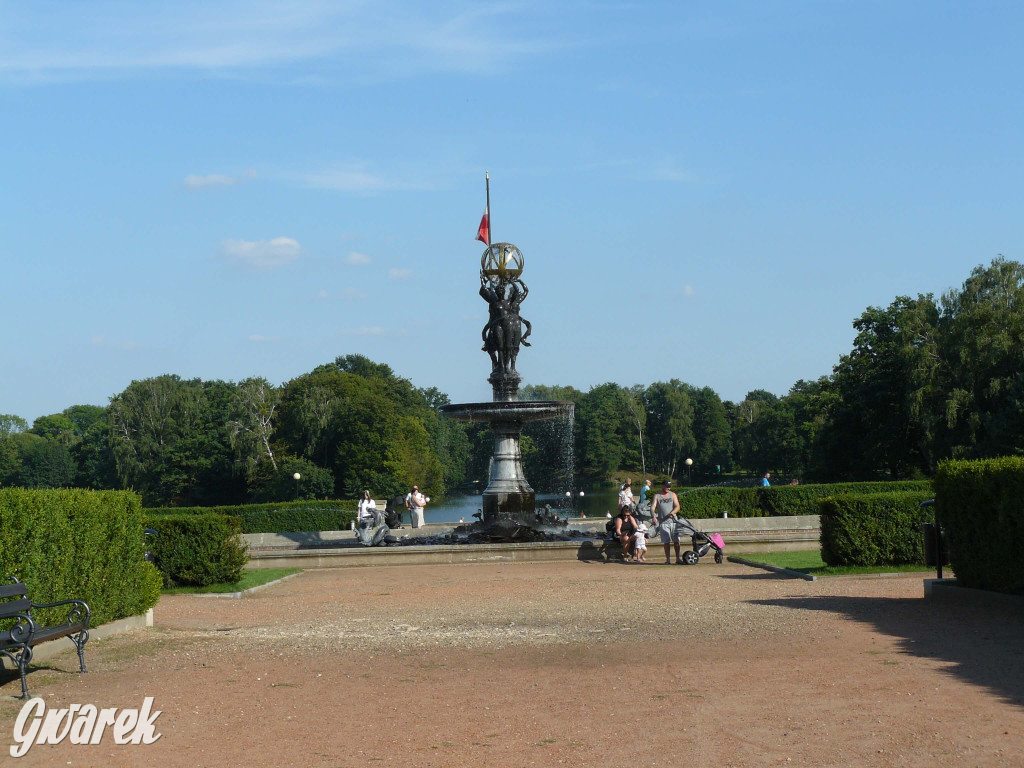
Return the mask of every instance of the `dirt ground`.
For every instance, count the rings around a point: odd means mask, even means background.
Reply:
[[[16,762],[7,756],[20,701],[0,700],[0,729],[7,734],[0,761],[25,766],[350,766],[374,764],[413,766],[701,765],[736,766],[1020,766],[1024,764],[1024,618],[1020,609],[945,605],[922,599],[922,578],[794,580],[733,564],[688,567],[569,562],[313,570],[239,600],[178,596],[162,598],[155,611],[156,627],[87,645],[88,675],[79,675],[73,651],[37,665],[29,677],[30,689],[52,708],[88,703],[101,707],[140,707],[144,696],[154,696],[160,740],[150,745],[115,745],[109,733],[99,745],[37,745]],[[17,680],[7,675],[0,694],[18,694]]]

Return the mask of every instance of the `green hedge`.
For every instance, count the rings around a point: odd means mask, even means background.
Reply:
[[[16,576],[27,584],[29,597],[40,603],[76,598],[85,600],[91,609],[92,626],[143,613],[157,603],[160,594],[161,576],[145,559],[144,523],[139,495],[125,491],[93,491],[78,489],[36,490],[0,488],[0,579]],[[65,608],[38,612],[35,617],[43,622],[61,621],[66,613]]]
[[[144,511],[155,519],[161,516],[199,515],[213,513],[236,517],[241,521],[241,533],[271,533],[340,530],[348,529],[356,517],[357,500],[305,500],[301,501],[229,506],[178,508],[149,508]]]
[[[912,491],[857,495],[849,494],[822,499],[818,502],[821,524],[821,557],[826,564],[832,566],[872,566],[923,563],[923,536],[920,525],[933,519],[930,508],[921,509],[920,503],[932,497],[930,492]]]
[[[818,502],[824,498],[847,494],[857,495],[896,492],[910,492],[931,493],[931,481],[912,481],[842,483],[789,486],[732,488],[710,487],[678,492],[682,516],[687,518],[698,519],[721,516],[722,511],[727,511],[730,517],[750,517],[789,516],[818,514]]]
[[[939,465],[935,481],[936,514],[946,533],[951,564],[958,581],[965,586],[1015,594],[1024,594],[1024,570],[1021,563],[1024,538],[1024,457],[1007,457],[977,461],[949,461]]]
[[[151,545],[156,566],[163,575],[164,586],[204,586],[223,582],[232,583],[239,580],[243,568],[248,560],[247,546],[240,537],[241,525],[238,518],[218,513],[201,514],[149,515],[146,523],[158,532]]]

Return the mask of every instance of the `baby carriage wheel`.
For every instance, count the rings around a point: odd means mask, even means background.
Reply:
[[[683,560],[686,565],[693,565],[697,564],[699,560],[699,556],[697,552],[692,550],[689,550],[683,553]]]
[[[724,560],[723,552],[719,551],[715,553],[714,559],[716,564],[721,564]]]

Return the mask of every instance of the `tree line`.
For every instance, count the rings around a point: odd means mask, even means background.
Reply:
[[[622,468],[657,476],[686,477],[689,458],[696,481],[707,482],[739,470],[821,482],[931,476],[941,459],[1014,455],[1024,450],[1024,265],[1001,257],[974,269],[961,287],[941,295],[898,296],[888,307],[869,307],[852,323],[857,333],[851,352],[841,356],[829,377],[797,382],[783,397],[755,389],[739,402],[723,401],[714,390],[677,380],[627,387],[608,382],[584,392],[569,386],[524,386],[520,398],[568,400],[576,404],[572,421],[527,424],[522,445],[527,476],[539,491],[603,481]],[[415,482],[435,497],[471,481],[485,485],[492,440],[486,426],[449,421],[435,410],[449,399],[435,388],[422,389],[362,355],[346,355],[276,387],[262,377],[236,382],[188,380],[166,375],[133,382],[106,406],[76,405],[28,424],[18,416],[0,414],[0,484],[39,487],[135,488],[148,505],[208,505],[319,497],[357,497],[365,487],[381,498],[404,491]]]

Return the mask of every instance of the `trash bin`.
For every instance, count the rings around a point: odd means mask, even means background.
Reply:
[[[938,565],[938,561],[936,557],[936,548],[935,523],[924,523],[920,525],[923,533],[923,542],[924,548],[925,564],[929,566],[934,566]],[[945,529],[940,527],[939,532],[939,547],[943,565],[949,565],[948,550],[946,539]]]

